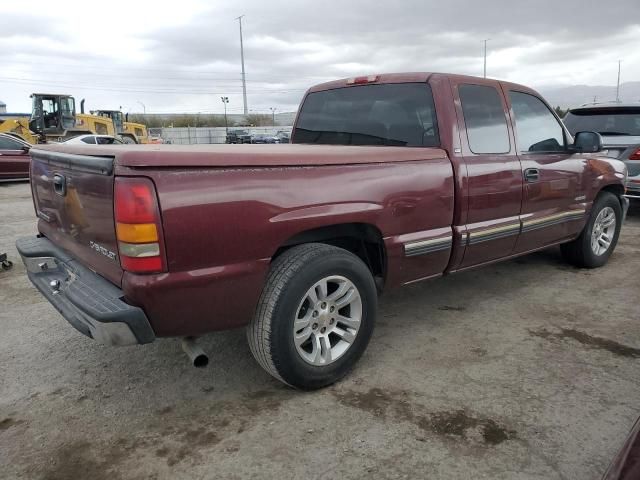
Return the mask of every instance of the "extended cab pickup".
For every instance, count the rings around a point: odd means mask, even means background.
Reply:
[[[337,380],[356,362],[366,347],[374,326],[377,297],[382,290],[460,271],[559,244],[568,261],[583,267],[601,267],[614,250],[628,204],[623,194],[626,172],[623,162],[598,156],[602,141],[597,133],[579,132],[574,140],[539,94],[521,85],[466,76],[414,73],[361,77],[316,85],[306,93],[294,126],[291,145],[202,145],[44,146],[32,149],[31,182],[40,235],[16,242],[32,282],[72,325],[85,334],[107,344],[143,344],[167,336],[191,337],[218,330],[246,326],[250,348],[261,366],[276,378],[299,388],[318,388]]]

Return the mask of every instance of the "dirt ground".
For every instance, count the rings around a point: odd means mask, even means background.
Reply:
[[[303,393],[286,388],[262,371],[251,356],[242,330],[205,336],[201,343],[211,357],[208,369],[191,368],[176,339],[164,339],[142,347],[110,348],[99,345],[73,330],[29,283],[14,247],[16,237],[35,233],[35,222],[28,184],[0,185],[0,252],[6,251],[16,263],[12,271],[0,273],[0,478],[5,479],[181,479],[300,478],[323,479],[399,478],[458,479],[599,479],[640,412],[640,204],[633,205],[614,255],[606,268],[582,271],[563,264],[555,248],[505,263],[404,288],[383,296],[374,338],[356,369],[342,382],[319,392]]]

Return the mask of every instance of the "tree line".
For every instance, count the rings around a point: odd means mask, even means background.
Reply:
[[[128,121],[145,124],[149,128],[172,127],[225,127],[225,119],[224,115],[214,114],[180,114],[172,115],[150,114],[128,114]],[[273,120],[271,115],[261,114],[248,114],[243,121],[235,121],[228,117],[227,122],[228,127],[268,126],[273,126]]]

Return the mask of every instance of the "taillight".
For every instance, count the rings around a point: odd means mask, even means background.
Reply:
[[[154,185],[149,179],[140,177],[115,177],[114,203],[116,230],[121,265],[124,270],[135,273],[154,273],[166,271],[166,264],[162,236],[161,219]]]
[[[639,147],[629,158],[629,160],[640,160],[640,149]]]
[[[377,81],[379,76],[375,75],[371,75],[369,76],[362,76],[348,79],[347,82],[348,85],[356,84],[362,84],[373,83]]]

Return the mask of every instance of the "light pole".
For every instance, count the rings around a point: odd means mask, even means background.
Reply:
[[[138,105],[139,103],[143,108],[144,115],[146,116],[146,108],[145,104],[140,101],[137,101]]]
[[[483,72],[483,77],[486,78],[487,57],[487,42],[492,39],[488,38],[488,39],[484,39],[484,53]]]
[[[277,109],[274,107],[270,107],[270,110],[272,114],[272,125],[274,126],[276,125],[275,120],[275,113]]]
[[[244,115],[248,114],[247,96],[246,89],[246,79],[245,72],[244,55],[243,46],[242,23],[242,18],[246,15],[242,15],[236,18],[239,22],[240,41],[241,53],[242,78],[243,95],[244,105]]]
[[[228,131],[227,112],[227,104],[229,103],[229,99],[227,96],[223,96],[222,95],[221,100],[224,106],[225,129],[225,131],[228,136]]]
[[[618,74],[617,78],[616,97],[616,103],[620,103],[620,95],[619,97],[620,89],[620,85],[621,65],[621,60],[619,60],[618,63]]]

